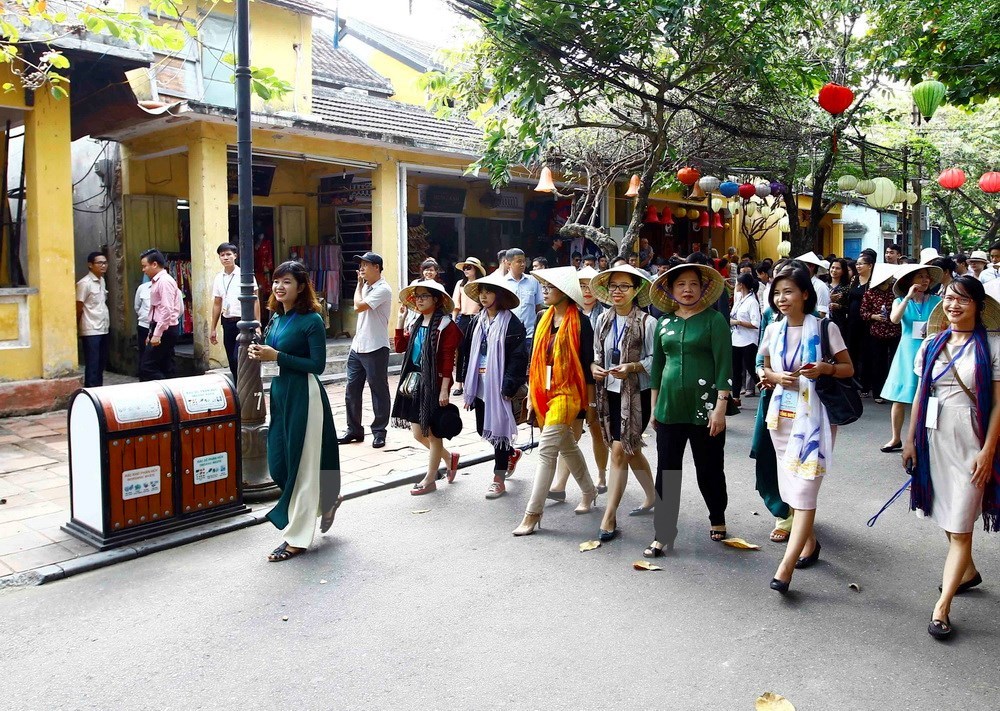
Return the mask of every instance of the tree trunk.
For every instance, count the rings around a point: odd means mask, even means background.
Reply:
[[[651,147],[649,156],[643,166],[643,171],[640,176],[640,183],[638,195],[630,222],[623,240],[620,253],[627,258],[628,254],[633,251],[638,252],[639,233],[642,226],[654,177],[662,165],[666,154],[666,128],[661,126],[659,134]]]

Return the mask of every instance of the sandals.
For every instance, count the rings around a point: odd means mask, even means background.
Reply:
[[[339,496],[333,507],[327,512],[323,514],[321,521],[320,532],[325,533],[330,529],[333,523],[336,512],[344,500],[344,496]]]
[[[727,532],[724,528],[723,530],[709,530],[710,539],[714,542],[720,542],[726,538],[727,538]]]
[[[287,542],[284,542],[269,554],[267,558],[268,562],[281,562],[286,561],[305,552],[308,549],[300,548],[293,550],[290,549]]]
[[[880,451],[886,453],[890,453],[902,450],[902,442],[895,444],[888,444],[880,447]]]
[[[950,624],[950,620],[947,616],[944,620],[932,619],[928,627],[928,633],[936,639],[941,640],[949,638],[955,630]]]
[[[674,545],[669,544],[659,547],[656,546],[657,541],[655,541],[645,548],[642,554],[644,558],[657,558],[665,555],[665,551],[672,551]]]
[[[411,488],[410,493],[413,496],[418,496],[427,494],[436,491],[436,482],[433,481],[428,484],[422,485],[418,482]]]
[[[450,456],[450,466],[447,471],[447,480],[449,484],[453,483],[455,479],[459,465],[460,453],[458,452],[452,452]]]
[[[786,543],[790,536],[790,532],[779,528],[774,528],[769,536],[769,540],[776,543]]]

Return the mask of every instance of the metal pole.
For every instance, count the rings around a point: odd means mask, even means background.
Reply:
[[[909,237],[907,227],[908,222],[907,218],[908,214],[906,201],[904,200],[901,206],[900,246],[902,255],[911,256],[910,252],[907,248],[908,239]],[[902,185],[904,192],[907,185],[908,179],[907,175],[908,171],[908,156],[909,158],[908,144],[905,144],[902,149],[902,172],[903,170]]]
[[[712,222],[714,217],[712,205],[712,194],[710,191],[707,195],[708,218],[709,216],[708,227],[707,254],[711,257],[712,239]]]
[[[239,347],[237,387],[241,417],[242,473],[244,496],[248,500],[274,498],[281,493],[270,478],[267,465],[267,428],[260,361],[248,359],[248,348],[261,324],[255,319],[254,268],[252,173],[252,146],[250,72],[250,0],[236,0],[237,38],[237,62],[235,71],[237,134],[239,243],[241,271],[240,289],[241,319],[238,324],[239,334],[238,339]]]

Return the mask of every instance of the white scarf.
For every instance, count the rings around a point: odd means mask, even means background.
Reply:
[[[816,392],[814,381],[800,375],[798,396],[795,415],[784,458],[784,465],[793,475],[806,479],[812,479],[825,474],[830,467],[833,448],[832,432],[827,412]],[[799,351],[801,364],[816,363],[822,358],[819,328],[820,320],[811,315],[806,315],[803,321]],[[788,323],[785,319],[775,331],[768,346],[772,370],[783,370],[786,362],[786,347]],[[774,390],[766,415],[766,427],[774,431],[778,428],[780,406],[784,389],[779,384]],[[787,363],[791,364],[795,359],[794,354],[788,353]]]

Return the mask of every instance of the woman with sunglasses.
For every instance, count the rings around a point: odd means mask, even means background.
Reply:
[[[442,462],[446,467],[448,482],[453,483],[458,467],[459,453],[446,450],[442,440],[434,434],[431,428],[431,422],[436,410],[449,404],[449,393],[457,352],[462,342],[462,334],[449,315],[455,306],[442,285],[435,281],[423,280],[409,286],[400,292],[401,307],[397,320],[394,343],[396,352],[405,352],[399,383],[391,414],[393,425],[402,428],[409,426],[416,441],[429,450],[428,468],[424,478],[411,489],[411,495],[417,496],[435,492],[438,466]],[[404,330],[404,321],[408,308],[417,315],[408,329]]]
[[[591,367],[596,383],[597,409],[602,429],[596,434],[611,444],[611,465],[608,483],[608,499],[598,538],[603,542],[611,541],[618,533],[617,512],[627,484],[629,466],[633,470],[645,494],[643,505],[629,515],[647,515],[654,510],[655,494],[650,464],[642,452],[643,445],[642,437],[651,417],[651,382],[649,374],[652,368],[656,321],[641,309],[649,304],[649,280],[638,269],[625,265],[601,273],[591,280],[591,289],[598,299],[611,306],[598,321],[595,331],[594,362]]]
[[[982,282],[965,274],[954,279],[946,289],[943,302],[931,315],[928,330],[932,335],[923,342],[915,358],[914,372],[920,377],[902,457],[904,465],[912,473],[910,508],[928,516],[944,530],[949,542],[940,591],[927,631],[933,637],[944,640],[954,633],[949,617],[954,596],[981,584],[982,578],[972,558],[973,531],[980,516],[987,531],[1000,531],[1000,459],[996,448],[1000,430],[1000,339],[986,331],[1000,329],[1000,305],[986,294]]]
[[[463,277],[456,283],[452,297],[455,307],[451,316],[462,332],[463,339],[467,337],[473,318],[481,310],[478,300],[470,298],[464,290],[470,282],[486,275],[485,269],[479,259],[471,256],[463,262],[456,264],[456,268],[462,271]],[[460,351],[456,363],[456,386],[452,393],[455,397],[463,395],[463,387],[467,364],[464,352]]]

